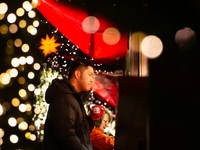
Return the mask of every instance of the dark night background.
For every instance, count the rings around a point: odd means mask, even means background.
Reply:
[[[149,60],[149,66],[148,89],[147,95],[150,108],[150,114],[151,122],[150,122],[152,146],[152,150],[160,149],[163,150],[186,150],[184,149],[196,150],[200,149],[200,73],[200,44],[200,0],[71,0],[71,4],[85,8],[91,13],[96,12],[101,14],[113,22],[125,32],[133,31],[142,31],[148,35],[155,35],[162,40],[164,49],[163,50],[162,55],[155,59]],[[36,36],[30,36],[24,33],[23,29],[19,30],[20,37],[25,41],[32,43],[33,50],[29,52],[34,56],[36,62],[42,62],[46,61],[38,49],[41,37],[45,37],[46,33],[48,33],[48,27],[41,23]],[[175,42],[175,35],[178,30],[185,27],[188,27],[194,30],[197,38],[195,46],[188,50],[180,50],[178,46]],[[5,52],[6,43],[8,36],[15,38],[19,35],[10,35],[0,35],[0,61],[1,65],[0,69],[0,73],[11,67],[8,61],[10,59]],[[0,89],[0,100],[5,101],[10,98],[11,91],[15,90],[16,86]],[[124,64],[120,63],[125,61],[123,59],[119,60],[116,60],[115,63],[111,63],[106,66],[108,70],[113,67],[117,69],[124,69]],[[8,12],[21,6],[18,2],[24,0],[6,0],[6,3],[10,6]],[[0,116],[0,125],[5,125],[2,121],[7,118],[10,114],[7,116]],[[35,80],[35,84],[39,84],[39,72]],[[44,18],[38,11],[36,16],[39,18]],[[20,52],[15,51],[14,54],[16,57],[20,56]],[[70,1],[64,0],[58,0],[68,3]],[[2,20],[0,20],[0,24],[4,24]]]

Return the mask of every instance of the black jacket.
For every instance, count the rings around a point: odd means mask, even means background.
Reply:
[[[84,94],[78,93],[76,90],[67,79],[60,80],[55,78],[52,83],[49,87],[46,92],[45,98],[47,103],[50,103],[46,121],[45,121],[43,146],[45,150],[92,150],[92,147],[90,137],[90,133],[94,126],[94,121],[91,120],[89,116],[87,116],[83,105],[84,98]]]

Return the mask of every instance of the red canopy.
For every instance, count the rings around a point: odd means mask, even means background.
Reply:
[[[99,15],[88,16],[88,12],[82,8],[71,6],[68,4],[53,0],[39,0],[37,8],[45,18],[67,38],[74,44],[80,48],[85,54],[92,58],[97,59],[111,60],[122,57],[126,56],[127,52],[127,33],[121,33],[119,29],[117,29],[113,23],[109,21],[105,18]]]

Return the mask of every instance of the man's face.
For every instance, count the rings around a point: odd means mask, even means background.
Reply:
[[[79,79],[78,78],[79,89],[80,91],[78,92],[83,91],[89,91],[91,88],[94,81],[94,69],[90,66],[88,66],[88,67],[84,69],[81,71],[81,75]]]

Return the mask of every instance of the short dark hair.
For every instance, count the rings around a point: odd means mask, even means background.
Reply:
[[[109,123],[112,122],[113,116],[112,118],[112,114],[106,107],[105,112],[104,114],[100,119],[95,122],[95,126],[99,128],[103,120],[103,118],[105,114],[108,114],[109,116]]]
[[[89,60],[81,58],[79,58],[71,62],[71,64],[69,68],[68,80],[69,79],[70,79],[76,70],[80,68],[81,67],[86,67],[91,66],[93,69],[94,67],[93,63]]]

